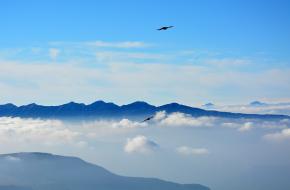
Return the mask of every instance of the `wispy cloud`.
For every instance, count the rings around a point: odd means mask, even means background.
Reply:
[[[222,111],[236,112],[243,113],[248,113],[267,114],[277,114],[290,115],[290,101],[289,99],[287,104],[287,102],[283,103],[267,103],[263,105],[259,106],[253,106],[249,104],[239,105],[217,105],[211,106],[210,110],[211,109],[214,109]]]
[[[279,132],[267,134],[264,137],[265,139],[273,141],[277,141],[290,140],[290,128],[286,128],[288,129],[284,129]]]
[[[199,155],[205,155],[209,154],[209,150],[205,148],[194,148],[186,146],[180,146],[182,147],[178,147],[177,150],[178,153],[184,155],[194,155],[192,156]]]
[[[109,51],[96,51],[96,59],[101,62],[104,63],[108,63],[117,62],[121,63],[122,61],[123,63],[130,62],[138,62],[142,60],[144,61],[153,60],[156,62],[158,62],[166,59],[166,55],[164,55],[156,53],[151,53],[133,52],[127,52]]]
[[[253,60],[225,57],[221,58],[210,55],[190,61],[192,55],[180,53],[180,50],[172,51],[144,49],[133,49],[129,48],[145,47],[149,44],[141,42],[110,42],[98,41],[94,44],[100,48],[89,45],[83,45],[88,42],[78,42],[70,44],[69,42],[56,42],[42,47],[38,46],[42,51],[38,52],[37,56],[31,56],[32,52],[30,46],[28,55],[24,59],[26,51],[21,51],[19,56],[12,54],[13,60],[7,58],[1,61],[0,80],[1,93],[4,102],[11,102],[20,101],[24,102],[33,100],[47,104],[52,103],[54,104],[67,101],[67,97],[72,100],[83,102],[89,102],[97,98],[120,103],[126,103],[139,99],[159,104],[175,101],[190,105],[197,102],[202,103],[208,100],[223,102],[241,101],[250,99],[259,99],[262,95],[270,98],[289,97],[290,69],[286,68],[282,69],[269,68],[250,72],[246,69],[248,65],[254,66]],[[237,70],[234,65],[239,65],[245,69]],[[21,98],[14,96],[22,92]],[[33,61],[27,58],[34,57]],[[18,88],[13,85],[17,84]]]
[[[205,63],[215,66],[224,67],[241,66],[245,66],[251,64],[251,60],[247,59],[237,58],[236,59],[230,58],[224,58],[220,59],[211,59],[205,60]]]
[[[56,48],[50,48],[49,51],[49,56],[51,59],[55,59],[59,56],[60,52],[60,50]]]
[[[89,41],[71,42],[57,41],[49,42],[49,45],[54,46],[60,47],[60,46],[64,47],[68,46],[73,48],[76,47],[78,48],[83,47],[104,48],[126,49],[142,48],[146,48],[152,46],[152,44],[147,43],[140,41],[107,41],[98,40],[94,41]]]
[[[96,47],[109,48],[144,48],[150,46],[149,44],[143,42],[137,41],[131,41],[117,42],[113,42],[97,41],[94,41],[90,42],[85,42],[82,44],[87,45],[88,45]]]

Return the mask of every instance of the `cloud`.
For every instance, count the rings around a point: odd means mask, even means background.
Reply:
[[[59,56],[60,50],[56,48],[50,48],[49,51],[49,55],[51,59],[55,59]]]
[[[108,42],[110,41],[95,40],[97,41],[87,41],[71,42],[57,41],[49,42],[50,47],[51,46],[60,47],[65,47],[70,49],[74,49],[74,48],[78,49],[97,48],[112,48],[121,49],[140,48],[145,48],[153,45],[140,41],[114,41]],[[89,49],[87,50],[92,50],[90,49]]]
[[[34,119],[15,118],[5,117],[0,117],[0,142],[5,143],[12,143],[12,142],[16,143],[25,144],[41,144],[46,146],[50,146],[62,144],[77,144],[81,133],[70,130],[65,126],[62,121],[58,120],[54,120],[46,119],[48,120]]]
[[[286,128],[288,129],[283,129],[282,131],[274,133],[267,134],[263,137],[268,140],[277,141],[290,140],[290,128]]]
[[[126,119],[123,119],[118,122],[116,122],[112,123],[112,127],[115,128],[131,128],[146,127],[147,125],[147,123],[134,122],[130,120]]]
[[[166,119],[166,111],[158,111],[160,112],[156,112],[153,119],[156,121],[159,121],[164,119],[165,117]]]
[[[215,122],[216,118],[212,117],[193,117],[190,115],[178,112],[169,114],[167,114],[163,111],[159,112],[157,112],[154,117],[154,120],[158,121],[161,124],[159,125],[168,126],[182,126],[201,127],[212,127],[214,122]]]
[[[247,65],[251,63],[251,60],[241,59],[237,59],[226,58],[222,59],[211,59],[204,61],[208,64],[211,64],[212,65],[225,67],[226,65],[226,67],[231,66],[242,66]]]
[[[250,73],[238,71],[218,70],[202,64],[189,64],[182,58],[177,58],[179,64],[168,64],[168,60],[159,59],[155,60],[143,58],[155,56],[147,52],[136,53],[131,51],[123,53],[129,55],[129,60],[121,55],[117,52],[113,52],[113,58],[110,52],[104,55],[102,51],[96,56],[95,49],[89,60],[86,54],[74,56],[71,54],[65,58],[60,60],[56,63],[51,63],[51,59],[47,60],[27,61],[26,59],[17,61],[4,60],[0,61],[0,84],[1,94],[3,98],[1,102],[28,103],[32,99],[37,102],[42,102],[46,104],[54,104],[66,102],[68,98],[76,101],[85,102],[93,101],[96,93],[100,99],[104,99],[118,103],[127,103],[138,98],[146,101],[150,101],[156,104],[161,104],[171,102],[176,96],[181,103],[192,105],[192,96],[195,102],[202,102],[206,99],[213,99],[212,94],[217,94],[214,98],[223,101],[241,101],[241,97],[245,99],[257,97],[257,94],[267,94],[267,97],[273,97],[281,96],[278,92],[285,91],[283,97],[289,97],[290,93],[289,87],[290,79],[290,70],[286,68],[274,70],[260,70],[255,73]],[[218,93],[225,91],[226,88],[227,94]],[[21,98],[15,95],[22,93]],[[64,55],[66,50],[61,48]],[[141,59],[142,64],[139,64]],[[96,59],[98,56],[100,60]]]
[[[85,42],[84,44],[96,47],[107,48],[142,48],[147,47],[150,45],[148,44],[143,42],[137,41],[132,41],[116,42],[111,42],[99,41],[95,41],[93,42]]]
[[[288,102],[284,102],[286,103],[266,103],[263,105],[258,106],[248,105],[250,104],[242,105],[215,105],[210,108],[211,109],[215,109],[215,110],[232,112],[245,113],[264,114],[275,114],[290,115],[290,103]],[[206,107],[203,108],[207,109]]]
[[[253,122],[248,122],[244,123],[239,129],[238,127],[238,131],[243,132],[250,131],[253,127]]]
[[[193,148],[186,146],[180,146],[182,147],[178,147],[177,150],[178,153],[184,155],[205,155],[209,154],[209,153],[208,149],[204,148]]]
[[[219,128],[217,127],[224,128],[235,129],[239,132],[245,132],[250,131],[255,128],[264,129],[264,130],[283,129],[290,127],[290,119],[274,120],[250,119],[234,119],[230,118],[210,117],[194,117],[190,115],[178,112],[167,114],[164,110],[156,113],[152,121],[148,122],[148,124],[157,126],[158,127],[190,127],[194,128],[198,127],[202,127],[211,128],[209,127]]]
[[[147,139],[147,137],[140,135],[130,139],[132,138],[128,138],[127,141],[127,142],[124,148],[124,151],[128,153],[148,153],[153,151],[157,149],[159,146],[158,144],[151,140]]]
[[[12,156],[8,155],[10,156],[5,156],[5,160],[9,161],[10,162],[20,162],[21,160],[21,158]]]
[[[132,52],[128,52],[108,51],[98,51],[95,53],[96,57],[97,61],[98,61],[104,64],[108,64],[112,63],[117,62],[124,64],[126,64],[126,62],[135,62],[154,61],[154,62],[167,59],[165,55],[158,54],[156,53]]]

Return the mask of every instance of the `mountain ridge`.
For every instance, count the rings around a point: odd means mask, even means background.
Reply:
[[[165,189],[172,190],[209,190],[209,188],[199,184],[180,184],[155,178],[133,177],[122,176],[113,173],[100,166],[89,163],[77,157],[61,156],[48,153],[34,152],[20,152],[22,153],[0,154],[0,190],[47,190],[51,189],[56,190],[70,189],[71,190],[91,190],[95,189],[110,190],[157,190],[161,190]]]
[[[180,112],[196,117],[208,116],[217,117],[237,118],[260,119],[290,119],[290,116],[286,115],[258,114],[246,114],[240,113],[224,112],[212,110],[207,110],[203,109],[180,104],[176,103],[171,103],[159,106],[155,106],[142,101],[138,101],[128,104],[120,106],[111,102],[107,103],[100,100],[89,104],[70,102],[65,104],[54,106],[48,106],[40,105],[33,103],[27,105],[17,106],[11,103],[0,105],[0,116],[13,117],[20,117],[43,118],[63,118],[80,117],[84,118],[88,117],[97,118],[119,118],[123,117],[134,118],[140,118],[152,115],[159,111],[166,111],[167,113]]]

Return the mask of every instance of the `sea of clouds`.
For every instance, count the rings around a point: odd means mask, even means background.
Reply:
[[[163,145],[150,139],[150,136],[146,136],[142,134],[144,129],[148,130],[156,128],[165,131],[169,128],[187,128],[193,131],[196,129],[204,128],[208,130],[231,130],[237,133],[250,133],[253,131],[258,131],[261,133],[260,138],[270,142],[290,141],[290,120],[286,119],[278,120],[242,119],[236,119],[212,117],[194,117],[180,112],[168,114],[164,111],[156,113],[152,120],[145,122],[141,122],[130,120],[125,118],[120,120],[100,120],[72,122],[50,119],[38,119],[11,117],[0,117],[0,143],[8,146],[12,144],[27,145],[38,145],[52,147],[62,145],[81,148],[94,147],[94,140],[106,139],[108,137],[117,136],[121,134],[124,136],[128,135],[127,139],[124,143],[123,150],[127,153],[148,153],[153,152]],[[210,150],[205,147],[189,147],[181,143],[180,147],[176,147],[175,150],[178,153],[188,155],[196,155],[209,154]],[[133,130],[136,136],[131,136]]]

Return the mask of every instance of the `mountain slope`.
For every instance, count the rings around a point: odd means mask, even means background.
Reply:
[[[66,157],[43,153],[16,153],[10,154],[0,155],[0,190],[67,190],[65,189],[74,190],[94,190],[98,189],[103,190],[162,190],[210,190],[207,187],[196,184],[179,184],[152,178],[129,177],[125,177],[114,174],[101,167],[85,162],[83,160],[73,157]]]
[[[195,117],[208,116],[221,117],[234,118],[269,119],[290,119],[290,116],[282,115],[273,115],[247,114],[226,112],[222,112],[210,110],[206,110],[183,105],[176,103],[172,103],[164,105],[157,107],[149,104],[145,102],[136,102],[126,105],[119,106],[115,104],[111,103],[106,103],[102,101],[98,101],[88,105],[77,103],[72,102],[65,104],[57,106],[44,106],[35,104],[31,104],[18,107],[12,104],[0,105],[0,116],[19,117],[30,117],[34,118],[38,117],[43,118],[73,118],[82,117],[89,118],[87,117],[96,118],[119,118],[123,117],[132,118],[140,118],[155,114],[155,112],[160,111],[166,111],[167,113],[178,112],[189,114]]]

